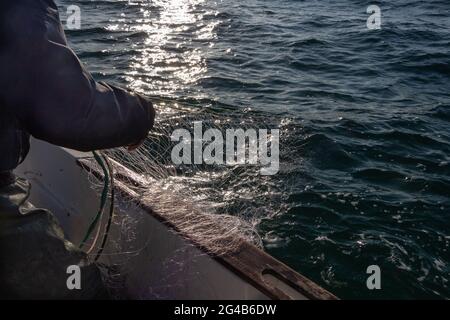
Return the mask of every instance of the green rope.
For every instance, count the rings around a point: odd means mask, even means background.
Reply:
[[[110,179],[109,178],[108,170],[105,165],[100,155],[95,151],[93,151],[94,160],[95,159],[102,169],[104,176],[104,183],[103,190],[101,196],[101,201],[99,210],[96,216],[91,223],[83,240],[80,246],[80,248],[82,248],[90,237],[98,222],[104,210],[107,200],[109,188]]]
[[[107,157],[103,154],[102,153],[102,157],[106,164],[109,172],[111,188],[111,198],[110,205],[108,223],[107,221],[106,229],[104,234],[102,243],[98,252],[94,260],[95,261],[97,261],[100,257],[103,252],[104,249],[107,241],[110,230],[111,224],[114,217],[114,200],[115,196],[114,183],[114,175],[113,168],[110,162]]]

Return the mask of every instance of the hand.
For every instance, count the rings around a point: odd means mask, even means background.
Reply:
[[[146,138],[143,139],[136,144],[130,145],[127,147],[127,150],[131,152],[132,151],[136,150],[138,148],[145,142]]]

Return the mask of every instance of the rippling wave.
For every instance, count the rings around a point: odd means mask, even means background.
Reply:
[[[281,132],[281,155],[280,174],[263,178],[247,167],[218,172],[207,179],[186,179],[185,183],[216,202],[222,212],[244,214],[254,218],[267,251],[343,298],[450,298],[449,275],[450,211],[450,6],[448,1],[379,1],[382,12],[382,30],[374,31],[366,29],[366,1],[302,1],[234,0],[70,1],[60,0],[61,9],[75,1],[82,9],[82,29],[66,33],[75,51],[98,79],[128,86],[156,99],[162,126],[170,118],[173,124],[194,120],[199,115],[192,110],[201,109],[204,120],[213,115],[215,121],[257,128],[279,128]],[[382,269],[382,290],[375,292],[366,289],[366,267],[377,263]],[[210,169],[200,167],[194,175],[206,175]],[[185,112],[177,111],[182,104]]]

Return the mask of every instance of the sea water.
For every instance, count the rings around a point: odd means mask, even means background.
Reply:
[[[80,29],[66,30],[69,43],[96,79],[126,86],[147,95],[171,101],[157,106],[159,114],[170,113],[171,105],[184,105],[211,110],[219,124],[244,122],[252,128],[280,129],[280,166],[277,175],[262,176],[247,168],[229,168],[207,179],[185,179],[192,192],[209,196],[222,212],[246,215],[254,220],[266,251],[342,298],[450,298],[449,271],[450,213],[450,3],[445,0],[415,1],[376,1],[380,11],[379,28],[368,28],[368,1],[221,0],[92,1],[58,0],[62,21],[75,11],[66,12],[69,5],[80,7]],[[377,264],[381,271],[381,290],[369,290],[366,285],[367,267]],[[208,167],[197,168],[197,176],[208,172]],[[173,111],[171,116],[175,124],[182,122]]]

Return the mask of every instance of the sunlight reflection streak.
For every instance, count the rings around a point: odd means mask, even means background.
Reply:
[[[131,58],[129,71],[126,79],[134,90],[142,93],[161,96],[175,96],[177,92],[188,92],[195,96],[196,92],[191,92],[194,83],[203,77],[207,71],[206,56],[206,51],[212,45],[217,36],[215,30],[219,22],[205,18],[206,11],[201,6],[206,0],[158,0],[150,2],[133,2],[133,5],[139,5],[142,18],[133,21],[123,19],[112,21],[107,30],[118,31],[124,31],[134,38],[130,48],[137,53]]]

